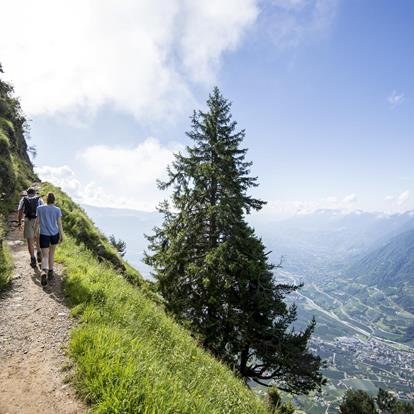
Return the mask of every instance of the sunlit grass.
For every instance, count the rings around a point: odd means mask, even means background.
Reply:
[[[0,241],[0,290],[1,290],[8,285],[10,281],[13,268],[13,264],[10,252],[8,247],[6,243]]]
[[[167,316],[161,308],[116,273],[114,269],[104,263],[100,263],[84,248],[74,243],[69,237],[58,252],[58,258],[66,268],[65,291],[73,307],[73,313],[80,317],[79,325],[71,332],[70,353],[76,363],[76,383],[81,393],[92,405],[95,413],[113,413],[178,414],[229,413],[251,414],[269,413],[265,403],[259,400],[230,370],[200,348],[188,332]]]

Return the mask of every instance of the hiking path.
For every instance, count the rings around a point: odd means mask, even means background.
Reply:
[[[82,414],[88,412],[85,404],[81,402],[68,380],[68,374],[64,368],[70,366],[68,358],[65,354],[68,340],[68,332],[74,322],[66,305],[62,285],[62,268],[58,265],[55,269],[56,274],[54,280],[45,287],[40,286],[40,270],[30,266],[26,243],[22,240],[23,234],[16,227],[16,216],[9,216],[9,232],[5,241],[10,247],[15,268],[13,274],[10,286],[0,293],[0,414]]]

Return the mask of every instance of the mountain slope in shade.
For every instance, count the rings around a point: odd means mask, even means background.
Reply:
[[[347,273],[356,281],[363,284],[371,286],[376,286],[389,294],[394,296],[393,300],[407,311],[414,313],[414,230],[409,230],[394,237],[381,247],[374,250],[361,259],[357,261],[348,269]]]

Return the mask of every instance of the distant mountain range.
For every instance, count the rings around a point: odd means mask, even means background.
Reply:
[[[356,211],[348,213],[337,210],[318,210],[311,214],[297,215],[285,220],[271,223],[262,224],[258,222],[255,226],[258,233],[262,235],[265,243],[272,252],[272,259],[277,261],[280,256],[286,256],[285,266],[287,270],[303,273],[305,277],[321,277],[326,272],[342,269],[349,266],[351,262],[362,257],[369,252],[383,245],[393,237],[406,231],[414,228],[414,211],[409,211],[404,213],[390,214]]]
[[[311,278],[323,278],[326,273],[347,269],[354,263],[358,263],[368,254],[386,245],[392,238],[409,230],[414,230],[414,211],[395,214],[374,213],[361,211],[347,212],[325,209],[309,214],[296,215],[284,220],[269,222],[263,222],[260,218],[260,214],[252,217],[250,221],[271,253],[272,262],[279,262],[281,256],[285,257],[284,266],[287,270],[296,272],[304,276],[304,280]],[[153,227],[161,223],[161,216],[155,212],[146,212],[126,209],[106,208],[83,205],[83,207],[101,230],[108,235],[113,234],[127,243],[127,250],[126,259],[148,277],[150,269],[142,263],[141,259],[147,244],[144,234],[151,234]]]

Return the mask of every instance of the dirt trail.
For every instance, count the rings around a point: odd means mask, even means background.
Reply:
[[[72,323],[67,306],[65,306],[61,280],[61,268],[57,266],[55,280],[44,288],[40,285],[40,271],[30,268],[26,246],[21,240],[22,234],[14,228],[8,233],[7,242],[11,248],[15,267],[11,286],[0,294],[0,414],[67,414],[84,413],[88,411],[85,406],[77,397],[72,387],[64,381],[67,375],[61,370],[68,362],[65,352],[68,338],[68,331]]]

